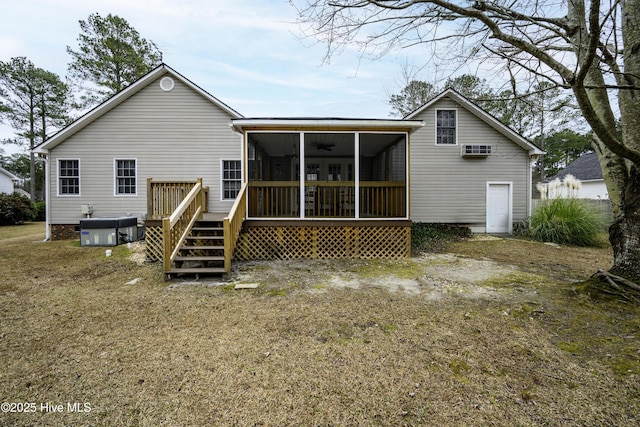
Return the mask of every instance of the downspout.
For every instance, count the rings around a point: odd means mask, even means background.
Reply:
[[[46,152],[39,154],[43,158],[45,165],[45,187],[43,191],[45,192],[45,241],[51,241],[50,218],[50,179],[50,168],[49,155],[47,150]]]
[[[532,206],[533,176],[533,170],[535,166],[535,163],[538,157],[538,154],[529,154],[528,164],[529,163],[527,182],[528,181],[527,209],[527,217],[530,217],[532,213]]]

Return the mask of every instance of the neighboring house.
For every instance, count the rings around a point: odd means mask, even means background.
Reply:
[[[36,150],[47,157],[48,206],[47,221],[51,239],[70,237],[90,211],[95,218],[130,215],[146,220],[147,245],[156,246],[155,255],[171,262],[181,258],[174,246],[181,245],[194,222],[187,219],[179,226],[182,210],[173,214],[170,227],[184,227],[183,237],[167,237],[168,222],[161,223],[159,218],[171,215],[180,201],[200,213],[201,193],[205,191],[203,211],[230,217],[225,227],[225,256],[240,259],[261,258],[406,256],[410,250],[410,221],[464,224],[479,232],[510,233],[513,222],[523,219],[530,214],[531,163],[542,151],[453,90],[447,90],[405,119],[275,118],[246,118],[164,64],[41,144]],[[243,231],[239,239],[227,235],[240,233],[239,223]]]
[[[8,171],[1,167],[0,168],[0,193],[12,194],[15,190],[15,185],[19,185],[20,181],[20,178]]]
[[[608,192],[604,181],[601,167],[596,152],[584,154],[570,164],[550,180],[558,179],[562,182],[567,175],[571,175],[581,181],[580,189],[574,191],[574,196],[578,198],[589,199],[609,199]],[[550,197],[567,196],[566,188],[562,186]]]

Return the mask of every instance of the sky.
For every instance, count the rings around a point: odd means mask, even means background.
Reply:
[[[390,118],[389,95],[401,91],[403,64],[420,62],[427,49],[423,48],[393,52],[378,60],[363,59],[358,50],[346,48],[334,55],[329,63],[324,62],[326,46],[305,36],[297,22],[296,9],[286,0],[18,0],[4,3],[0,17],[0,61],[8,61],[15,56],[25,56],[38,67],[55,73],[64,79],[70,58],[66,51],[67,45],[77,51],[77,39],[80,32],[79,20],[86,20],[92,12],[105,16],[110,13],[122,17],[145,38],[154,42],[162,52],[164,62],[202,88],[246,117],[331,117]],[[11,137],[11,129],[3,125],[0,129],[0,139]],[[5,152],[11,152],[10,146],[4,146]]]

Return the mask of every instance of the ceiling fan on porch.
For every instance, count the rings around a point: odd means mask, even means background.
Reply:
[[[335,144],[323,143],[316,143],[315,148],[318,150],[328,151],[332,151],[333,147],[335,147]]]

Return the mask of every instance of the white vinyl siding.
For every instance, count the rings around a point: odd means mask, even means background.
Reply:
[[[50,152],[51,164],[56,164],[57,159],[79,158],[82,169],[82,197],[52,197],[50,215],[52,224],[77,224],[82,217],[81,204],[90,204],[94,206],[94,217],[122,216],[128,214],[140,218],[147,212],[147,179],[170,181],[193,181],[202,177],[204,186],[209,187],[209,212],[228,212],[234,201],[221,201],[221,159],[237,159],[243,157],[240,136],[234,133],[228,125],[232,117],[225,111],[175,77],[173,90],[167,92],[160,89],[159,82],[163,75],[156,80],[64,141]],[[125,197],[116,197],[114,187],[114,159],[136,159],[136,194]],[[57,177],[52,177],[51,194],[57,194]]]
[[[223,176],[222,181],[222,200],[234,200],[242,187],[242,175],[241,160],[223,160],[222,163]]]
[[[411,220],[418,222],[473,224],[483,227],[486,223],[486,186],[488,181],[502,182],[507,181],[512,182],[513,221],[523,220],[527,215],[529,160],[527,151],[523,149],[476,116],[449,98],[443,98],[435,104],[411,119],[424,120],[426,125],[411,135],[410,154],[410,190]],[[436,110],[457,110],[457,145],[435,145],[436,130]],[[480,144],[492,146],[492,156],[473,158],[460,156],[460,144]]]
[[[137,178],[136,159],[114,159],[115,179],[115,195],[124,195],[129,196],[137,194]]]
[[[11,194],[14,192],[14,181],[12,177],[0,171],[0,193]]]
[[[57,177],[58,175],[57,184],[57,194],[61,196],[80,196],[80,167],[78,159],[58,159]]]

